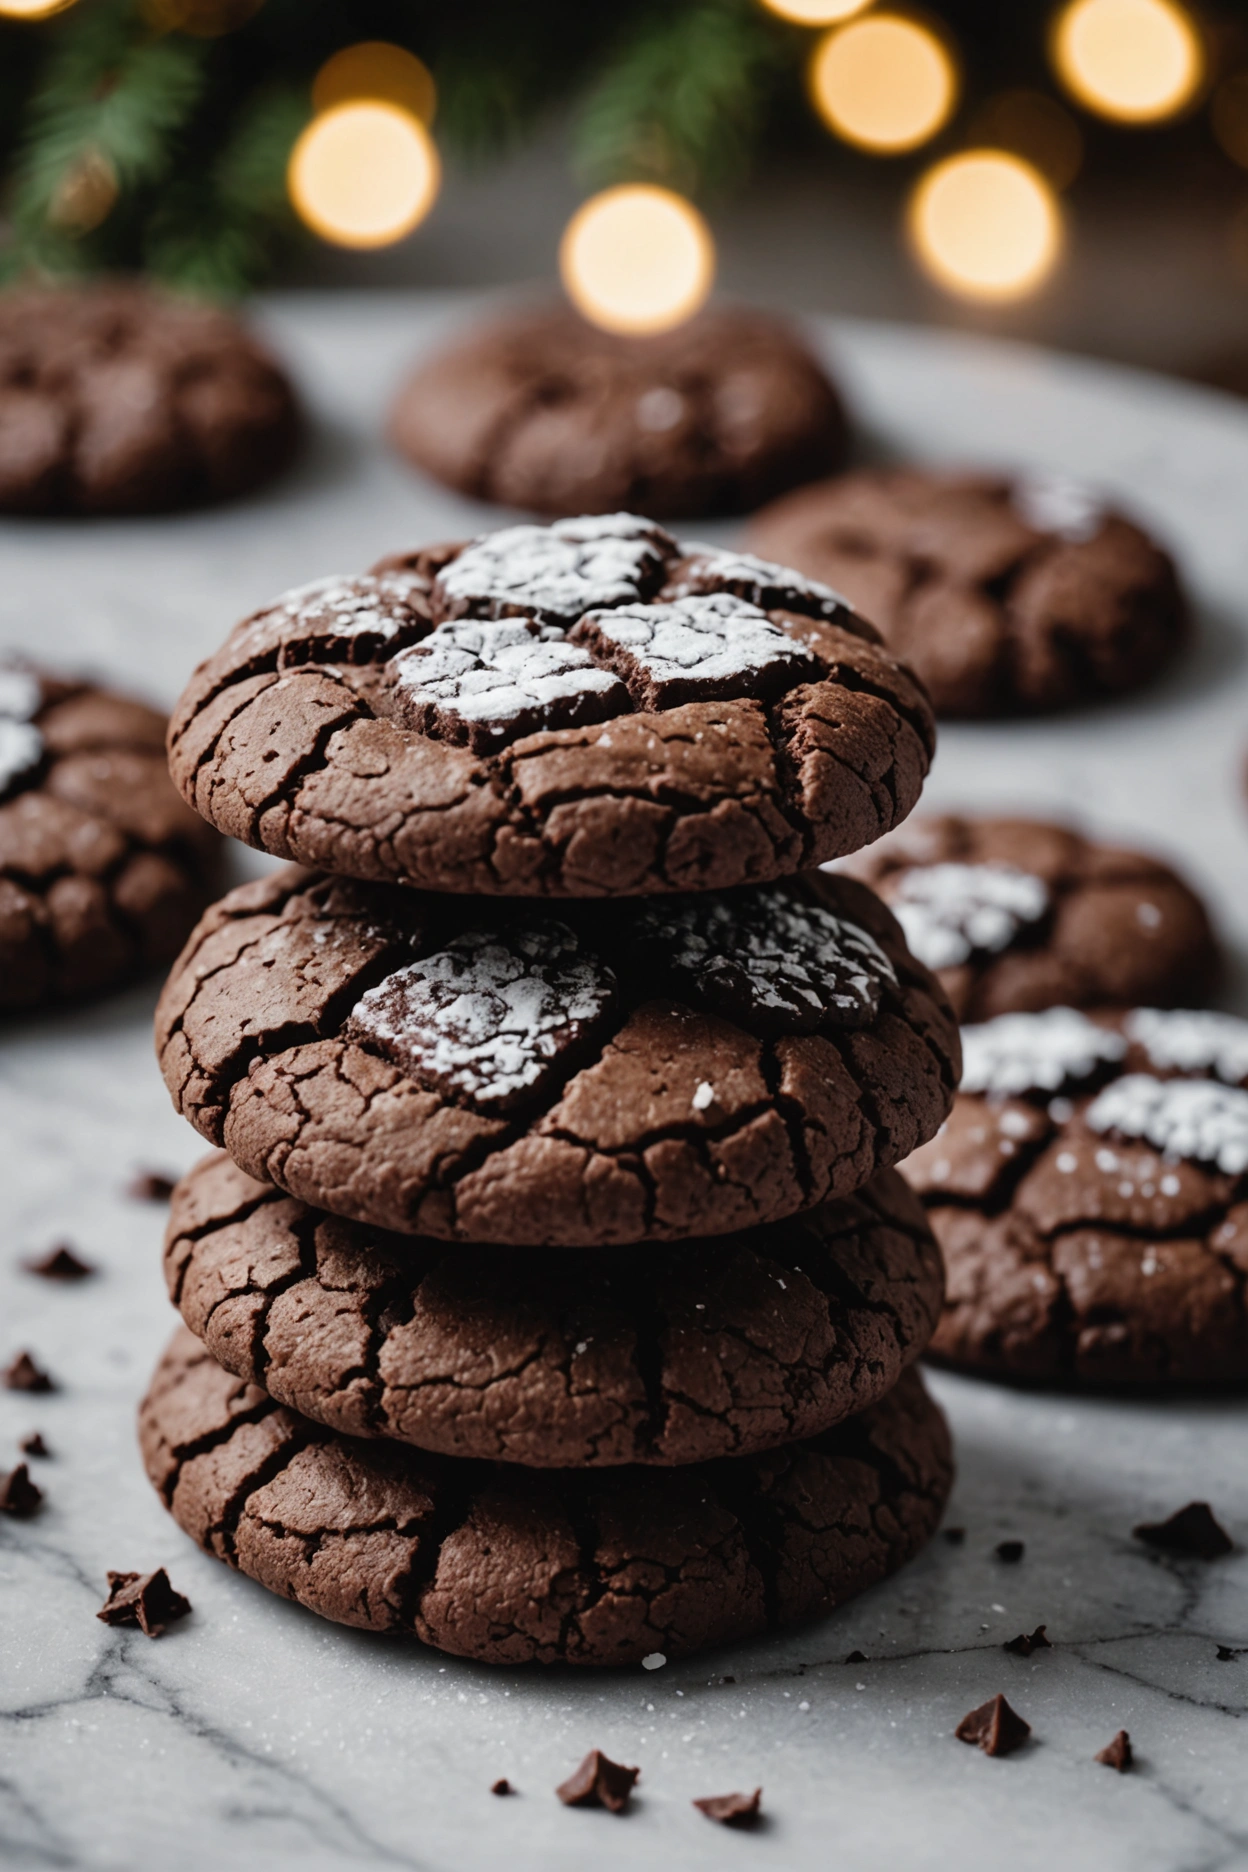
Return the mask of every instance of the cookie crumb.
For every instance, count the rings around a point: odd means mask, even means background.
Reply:
[[[1215,1518],[1208,1503],[1193,1501],[1161,1523],[1136,1525],[1132,1531],[1135,1538],[1159,1550],[1181,1556],[1212,1560],[1233,1551],[1234,1543]]]
[[[1022,1746],[1031,1732],[1031,1727],[1009,1704],[1004,1695],[998,1694],[964,1716],[955,1730],[956,1738],[970,1745],[977,1746],[988,1756],[1006,1756]]]
[[[507,1777],[500,1777],[490,1787],[491,1794],[498,1796],[511,1796],[515,1791]]]
[[[1046,1635],[1047,1627],[1040,1623],[1031,1634],[1020,1633],[1013,1639],[1004,1643],[1002,1648],[1009,1653],[1029,1658],[1038,1649],[1053,1648]]]
[[[574,1806],[600,1805],[613,1813],[622,1813],[628,1805],[635,1784],[639,1777],[640,1769],[615,1763],[596,1749],[587,1754],[575,1772],[554,1790],[563,1805]]]
[[[19,1518],[28,1518],[37,1512],[43,1501],[43,1492],[30,1478],[27,1464],[21,1463],[6,1475],[0,1478],[0,1512]]]
[[[45,1459],[50,1457],[51,1453],[41,1433],[37,1430],[27,1434],[19,1443],[19,1448],[24,1455]]]
[[[25,1261],[23,1265],[27,1272],[49,1280],[68,1282],[74,1282],[88,1277],[96,1272],[95,1267],[81,1258],[69,1243],[63,1243],[54,1246],[42,1257]]]
[[[156,1203],[164,1203],[170,1201],[176,1182],[175,1178],[162,1172],[149,1170],[137,1172],[126,1188],[125,1195],[132,1200]]]
[[[165,1569],[161,1568],[143,1575],[133,1572],[108,1571],[109,1595],[95,1616],[108,1625],[136,1626],[152,1639],[162,1635],[170,1623],[187,1615],[192,1609],[189,1601],[173,1589]]]
[[[995,1557],[1004,1563],[1013,1564],[1021,1560],[1024,1554],[1025,1546],[1023,1541],[1016,1539],[1010,1539],[998,1543],[994,1550]]]
[[[757,1787],[751,1794],[736,1792],[720,1796],[696,1798],[690,1803],[711,1820],[723,1825],[739,1828],[748,1828],[754,1825],[760,1817],[761,1787]]]
[[[1120,1773],[1128,1772],[1133,1766],[1133,1751],[1128,1732],[1121,1729],[1106,1747],[1098,1752],[1094,1758],[1098,1763],[1108,1766]]]
[[[0,1375],[5,1388],[12,1390],[40,1393],[50,1392],[57,1387],[48,1373],[40,1368],[28,1352],[23,1350],[17,1354],[11,1363]]]

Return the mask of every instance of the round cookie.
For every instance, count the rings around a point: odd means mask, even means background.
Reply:
[[[856,1195],[737,1236],[667,1249],[519,1259],[512,1250],[458,1248],[391,1235],[327,1215],[246,1176],[223,1154],[204,1159],[175,1189],[164,1251],[170,1298],[217,1361],[235,1376],[262,1385],[273,1398],[344,1434],[393,1439],[447,1455],[549,1468],[684,1464],[752,1453],[822,1432],[878,1400],[924,1348],[939,1315],[944,1283],[940,1255],[917,1200],[896,1171],[884,1171]]]
[[[792,493],[755,518],[749,533],[750,545],[838,588],[877,625],[892,652],[914,668],[940,716],[986,717],[1060,709],[1126,691],[1145,683],[1173,656],[1188,634],[1188,614],[1172,560],[1150,537],[1079,484],[1057,479],[1018,480],[913,469],[864,471]]]
[[[170,768],[186,799],[219,828],[281,857],[355,876],[480,895],[620,896],[758,883],[859,848],[899,822],[916,802],[935,743],[925,696],[832,592],[780,567],[712,548],[681,546],[653,522],[622,514],[511,528],[472,543],[387,559],[368,576],[309,585],[243,622],[194,676],[170,724]]]
[[[1038,1011],[1050,1006],[1168,1006],[1205,1000],[1216,980],[1221,960],[1206,909],[1194,892],[1168,867],[1145,855],[1093,842],[1069,827],[1038,821],[948,814],[915,819],[843,867],[878,891],[898,918],[912,953],[937,974],[961,1021],[981,1022],[1012,1011]]]
[[[905,1174],[926,1204],[947,1263],[946,1308],[929,1350],[940,1362],[997,1378],[1123,1387],[1244,1387],[1248,1373],[1248,1022],[1215,1012],[1145,1009],[1095,1019],[1060,1007],[1037,1014],[1012,1014],[964,1030],[965,1085],[942,1132],[905,1164]]]
[[[121,283],[11,289],[0,296],[0,511],[37,514],[149,513],[243,494],[287,465],[298,439],[300,420],[292,386],[274,359],[236,320],[217,308],[160,295],[141,286]]]
[[[847,421],[838,393],[801,337],[787,323],[755,310],[712,307],[669,333],[637,337],[607,334],[562,305],[519,311],[475,331],[421,365],[400,392],[389,420],[391,440],[410,462],[474,498],[549,514],[639,508],[660,518],[745,512],[785,490],[838,469],[848,453]]]
[[[820,875],[729,895],[516,908],[286,871],[233,891],[205,915],[170,976],[156,1014],[157,1055],[177,1109],[245,1170],[316,1206],[384,1228],[443,1239],[537,1246],[596,1245],[725,1233],[779,1219],[856,1188],[929,1138],[946,1114],[959,1071],[957,1026],[934,978],[911,960],[890,913],[858,882]]]
[[[438,1457],[385,1442],[365,1442],[328,1432],[223,1371],[185,1327],[166,1350],[140,1412],[140,1440],[148,1475],[180,1526],[204,1548],[270,1589],[340,1623],[419,1639],[443,1651],[492,1664],[634,1665],[656,1650],[670,1659],[828,1612],[905,1564],[935,1531],[951,1484],[952,1462],[946,1421],[912,1369],[879,1403],[824,1435],[768,1453],[670,1471],[540,1472]]]
[[[211,893],[221,841],[176,795],[164,759],[164,718],[143,704],[93,686],[64,680],[16,663],[0,661],[0,1011],[11,1012],[99,994],[174,958]]]

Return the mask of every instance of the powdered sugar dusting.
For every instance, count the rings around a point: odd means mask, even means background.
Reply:
[[[890,896],[890,906],[902,927],[912,953],[928,968],[939,969],[964,964],[976,950],[995,954],[1007,949],[1024,927],[1040,920],[1049,909],[1049,893],[1042,879],[1007,864],[949,862],[920,867],[901,873]]]
[[[725,591],[764,609],[785,609],[828,619],[853,609],[846,598],[832,588],[793,569],[746,552],[723,549],[697,542],[681,542],[681,551],[686,561],[665,591],[671,598]]]
[[[1122,1034],[1101,1027],[1073,1008],[1057,1007],[1038,1013],[1012,1013],[962,1029],[963,1061],[962,1091],[993,1096],[1016,1096],[1031,1092],[1055,1093],[1067,1084],[1090,1078],[1101,1066],[1122,1061],[1128,1046]]]
[[[475,540],[439,573],[434,589],[444,615],[473,614],[496,617],[517,611],[566,624],[592,608],[635,602],[660,584],[666,559],[677,552],[675,541],[659,526],[638,516],[621,513],[561,520],[548,527],[521,524]]]
[[[1129,1039],[1142,1047],[1158,1070],[1185,1073],[1210,1073],[1232,1085],[1248,1079],[1248,1021],[1224,1013],[1202,1010],[1135,1009],[1128,1016],[1124,1024]]]
[[[41,765],[45,749],[42,735],[31,719],[42,704],[42,687],[37,677],[30,671],[9,667],[0,669],[0,798],[4,798]]]
[[[1203,1080],[1160,1080],[1148,1074],[1128,1074],[1106,1087],[1086,1110],[1085,1120],[1093,1130],[1146,1141],[1166,1157],[1212,1164],[1228,1175],[1239,1175],[1248,1169],[1248,1091]]]
[[[15,667],[0,666],[0,717],[15,721],[30,721],[39,710],[42,703],[42,685],[38,677],[31,671]]]
[[[369,1043],[420,1082],[485,1111],[505,1111],[546,1082],[562,1057],[586,1038],[615,1003],[614,974],[599,959],[584,954],[574,933],[560,922],[546,922],[496,933],[466,932],[444,948],[393,973],[359,1000],[345,1028],[348,1037]]]
[[[597,667],[586,649],[569,642],[560,628],[527,618],[496,620],[463,619],[443,624],[421,643],[398,654],[388,666],[387,683],[396,692],[403,720],[420,731],[487,749],[537,729],[579,725],[628,711],[629,696],[615,674]]]
[[[1012,491],[1012,502],[1021,519],[1038,531],[1053,534],[1071,543],[1084,543],[1095,537],[1104,523],[1105,509],[1101,500],[1088,486],[1072,478],[1054,475],[1033,477],[1016,483]]]
[[[586,643],[623,678],[639,707],[674,706],[684,701],[725,695],[767,697],[794,680],[817,675],[821,667],[810,649],[774,624],[759,607],[724,592],[650,605],[633,605],[587,615],[571,633],[573,640]]]

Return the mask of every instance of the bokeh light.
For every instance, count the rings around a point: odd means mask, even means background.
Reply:
[[[312,105],[318,113],[345,102],[364,100],[387,101],[405,110],[430,127],[436,111],[436,86],[431,73],[421,60],[401,46],[382,41],[366,41],[345,47],[328,59],[318,72],[312,87]]]
[[[569,222],[561,240],[559,259],[563,283],[574,304],[587,319],[607,330],[620,333],[653,333],[676,326],[697,311],[709,294],[715,271],[714,242],[704,219],[686,199],[670,190],[650,185],[622,185],[604,191],[583,204]]]
[[[1078,175],[1084,156],[1084,137],[1074,117],[1055,98],[1036,90],[1020,88],[999,92],[986,100],[975,113],[968,130],[969,140],[980,146],[1003,149],[1033,164],[1057,190],[1067,189]]]
[[[318,115],[300,135],[290,157],[287,179],[291,202],[306,225],[325,240],[344,247],[364,249],[388,245],[408,235],[429,212],[440,184],[440,166],[436,150],[424,126],[407,111],[385,102],[359,101],[340,104]]]
[[[0,18],[8,18],[32,21],[44,19],[63,11],[73,4],[75,0],[0,0]]]
[[[958,84],[953,58],[940,38],[926,26],[897,14],[874,14],[828,33],[815,48],[809,67],[809,85],[815,106],[828,127],[847,142],[878,154],[898,154],[914,149],[934,136],[948,119],[956,99]]]
[[[872,4],[872,0],[762,0],[763,5],[774,14],[786,20],[799,24],[814,27],[825,26],[844,21],[864,11]]]
[[[1211,117],[1214,134],[1225,153],[1242,166],[1248,169],[1248,71],[1239,71],[1225,78],[1215,91],[1211,107]]]
[[[1172,0],[1072,0],[1058,17],[1052,40],[1053,62],[1061,80],[1076,101],[1092,112],[1121,123],[1152,123],[1174,116],[1190,103],[1203,80],[1205,61],[1200,35],[1190,15]]]
[[[932,167],[919,181],[908,208],[908,232],[921,265],[938,284],[963,297],[999,302],[1021,297],[1036,289],[1053,268],[1062,247],[1062,218],[1055,195],[1039,172],[1016,156],[1000,150],[978,149],[950,157]]]

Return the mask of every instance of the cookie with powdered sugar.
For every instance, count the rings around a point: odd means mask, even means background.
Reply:
[[[1248,1020],[1206,1010],[1143,1008],[1111,1016],[1055,1007],[1038,1014],[1015,1013],[963,1029],[964,1075],[953,1111],[938,1135],[905,1164],[905,1175],[926,1204],[948,1268],[948,1298],[930,1352],[943,1363],[1001,1378],[1091,1385],[1240,1387],[1248,1382]]]
[[[1217,980],[1221,958],[1206,908],[1194,891],[1171,868],[1148,855],[1093,841],[1070,826],[1030,819],[947,814],[917,817],[842,868],[876,888],[896,915],[916,956],[937,972],[963,1022],[983,1022],[1012,1011],[1037,1011],[1047,1007],[1166,1006],[1205,999]]]
[[[913,961],[889,912],[859,883],[817,875],[739,892],[614,903],[511,906],[287,871],[230,893],[202,919],[170,976],[157,1013],[157,1053],[174,1102],[209,1141],[225,1147],[242,1169],[311,1204],[380,1228],[450,1240],[536,1246],[576,1246],[711,1235],[772,1222],[855,1189],[929,1137],[947,1113],[960,1066],[956,1022],[933,977]]]
[[[620,512],[507,528],[479,539],[386,558],[370,574],[314,581],[244,620],[193,677],[175,712],[169,742],[171,770],[187,801],[219,828],[275,855],[362,878],[479,895],[590,897],[712,890],[780,878],[865,845],[901,821],[916,801],[934,749],[932,715],[921,689],[833,589],[754,556],[676,540],[654,520]]]
[[[11,661],[0,661],[0,1012],[8,1013],[97,996],[173,959],[208,899],[216,873],[221,840],[180,799],[170,782],[164,759],[164,718],[131,698]]]
[[[1149,681],[1178,652],[1189,632],[1188,610],[1173,563],[1160,544],[1082,483],[1058,476],[1005,477],[910,468],[863,471],[798,489],[757,514],[749,529],[748,544],[846,592],[853,604],[878,626],[891,650],[915,669],[940,716],[993,717],[1066,708],[1124,692]]]

